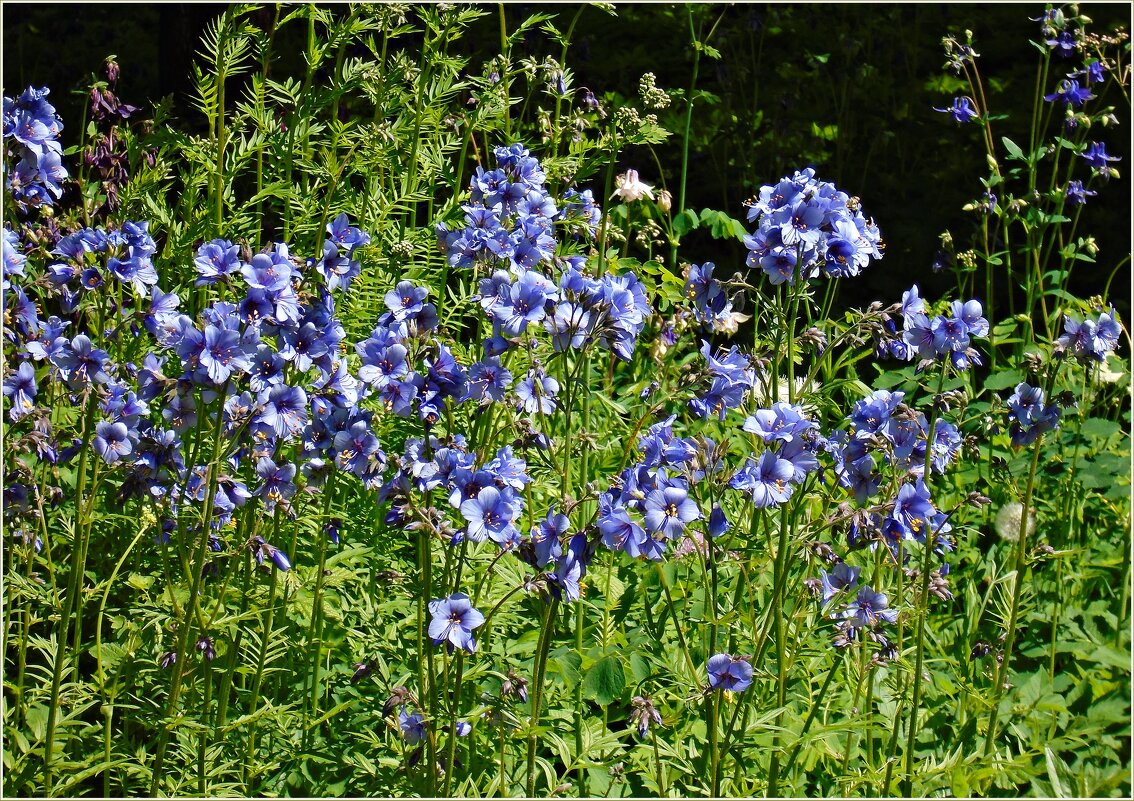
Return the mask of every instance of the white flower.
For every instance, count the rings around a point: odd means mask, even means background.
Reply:
[[[1000,537],[1009,542],[1018,542],[1023,512],[1023,505],[1017,502],[1009,502],[1000,508],[995,519],[995,528]],[[1035,514],[1034,509],[1029,511],[1029,517],[1027,529],[1028,536],[1033,535],[1035,528]]]
[[[632,202],[647,197],[653,200],[654,196],[652,187],[642,182],[636,170],[630,169],[624,174],[616,177],[616,189],[611,198],[618,197],[625,202]]]

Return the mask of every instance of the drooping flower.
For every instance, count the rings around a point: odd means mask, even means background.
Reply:
[[[33,410],[37,389],[35,370],[31,362],[25,361],[20,363],[19,368],[10,375],[3,383],[3,394],[10,398],[9,418],[13,423]]]
[[[1008,400],[1011,441],[1014,447],[1021,447],[1033,443],[1044,433],[1058,428],[1061,413],[1060,407],[1056,403],[1045,404],[1045,394],[1042,388],[1033,387],[1025,383],[1019,383]]]
[[[404,706],[399,711],[399,726],[403,738],[408,745],[415,745],[426,737],[425,723],[422,714],[415,712],[411,713],[407,713]]]
[[[944,113],[950,114],[957,123],[966,123],[974,119],[979,116],[969,97],[960,96],[955,98],[951,107],[947,108],[934,108],[933,110]]]
[[[653,188],[641,181],[637,171],[629,168],[626,173],[616,176],[615,181],[616,187],[611,199],[617,197],[626,203],[637,201],[645,197],[654,200]]]

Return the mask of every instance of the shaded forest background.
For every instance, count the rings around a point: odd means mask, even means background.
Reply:
[[[842,289],[847,306],[894,300],[915,280],[930,297],[955,284],[952,275],[930,271],[944,229],[963,247],[979,220],[961,207],[982,193],[979,178],[987,172],[978,128],[932,110],[949,106],[961,83],[943,68],[942,35],[972,30],[992,113],[1009,115],[995,124],[995,134],[1026,142],[1039,53],[1028,41],[1037,39],[1042,5],[897,4],[694,5],[694,18],[705,32],[720,18],[709,44],[721,52],[720,60],[703,59],[697,87],[717,97],[716,102],[699,101],[693,120],[688,191],[690,208],[713,207],[743,218],[742,202],[760,186],[804,166],[813,165],[821,177],[862,198],[865,211],[881,226],[887,245],[885,261]],[[218,4],[4,4],[4,94],[13,95],[29,84],[52,87],[51,98],[65,122],[64,146],[76,144],[86,88],[109,54],[115,54],[122,69],[118,95],[126,102],[145,107],[171,95],[178,124],[189,129],[206,124],[187,102],[191,65],[202,28],[225,7]],[[636,103],[639,77],[650,70],[662,89],[688,88],[692,67],[690,23],[686,6],[618,4],[614,16],[594,6],[580,13],[567,61],[578,87],[587,87],[616,107],[619,97]],[[1119,161],[1121,176],[1092,198],[1084,231],[1094,235],[1102,248],[1098,270],[1078,270],[1072,292],[1083,298],[1100,292],[1111,265],[1131,249],[1129,110],[1120,110],[1121,126],[1092,132]],[[647,151],[625,150],[620,167],[635,167],[649,184],[677,186],[685,105],[679,102],[659,114],[661,124],[676,134],[656,151],[668,174],[661,176]],[[682,258],[691,261],[711,260],[730,270],[743,264],[744,247],[695,232],[682,244]],[[478,23],[485,31],[459,41],[475,71],[499,49],[499,20],[494,13]],[[302,72],[303,26],[280,30],[276,75]],[[579,5],[518,3],[504,6],[510,29],[534,12],[556,13],[559,30],[566,30]],[[1129,24],[1130,5],[1120,4],[1081,5],[1097,33]],[[536,31],[513,57],[558,55],[559,46]],[[1110,292],[1122,316],[1129,321],[1130,270],[1125,268]]]

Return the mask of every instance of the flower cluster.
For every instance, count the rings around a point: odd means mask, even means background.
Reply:
[[[983,364],[980,355],[970,342],[973,337],[987,337],[990,325],[983,315],[983,305],[977,300],[953,301],[948,315],[936,315],[931,318],[926,312],[926,303],[920,296],[918,287],[915,285],[903,295],[900,311],[903,318],[903,330],[899,338],[892,320],[886,320],[887,330],[879,343],[878,356],[888,355],[905,360],[920,358],[919,370],[936,361],[946,359],[957,370],[967,370],[970,366]]]
[[[67,170],[62,166],[62,145],[58,138],[63,125],[54,108],[46,98],[50,91],[46,88],[36,89],[30,86],[15,99],[3,97],[3,137],[6,143],[14,143],[15,154],[21,158],[9,175],[8,188],[17,202],[22,206],[50,205],[62,195],[62,182],[68,178]]]
[[[1057,347],[1063,351],[1068,352],[1081,362],[1105,362],[1108,355],[1117,349],[1122,332],[1114,306],[1110,306],[1107,311],[1100,314],[1096,320],[1085,319],[1081,321],[1069,315],[1064,316],[1064,333],[1057,341]]]
[[[1011,443],[1015,447],[1022,447],[1033,443],[1043,434],[1058,427],[1061,414],[1061,408],[1056,403],[1045,403],[1045,394],[1042,388],[1030,386],[1026,383],[1019,383],[1008,400]]]
[[[256,499],[267,513],[297,514],[292,505],[301,487],[318,487],[335,468],[354,475],[370,488],[381,486],[386,459],[371,425],[373,414],[360,403],[372,394],[391,404],[364,361],[362,376],[354,375],[343,353],[345,330],[337,319],[331,289],[346,287],[339,270],[306,287],[302,268],[283,242],[251,257],[226,239],[201,244],[194,261],[198,286],[223,285],[226,296],[235,291],[237,302],[218,300],[206,305],[195,319],[182,312],[179,295],[161,291],[155,260],[157,249],[146,222],[127,222],[117,229],[83,228],[57,241],[43,278],[26,284],[42,292],[37,303],[28,298],[22,285],[26,265],[15,236],[4,236],[6,277],[12,284],[5,333],[17,357],[3,384],[11,421],[35,416],[34,442],[42,458],[59,465],[75,457],[79,442],[55,442],[50,417],[35,407],[46,388],[57,401],[68,396],[75,405],[91,404],[95,414],[89,447],[105,465],[121,472],[120,498],[149,497],[158,503],[163,520],[161,539],[168,540],[184,504],[208,505],[210,549],[223,550],[220,536],[237,509]],[[390,344],[417,337],[429,330],[427,303],[409,311],[401,302],[379,324]],[[423,397],[459,395],[464,389],[451,381],[461,368],[437,361],[437,381],[421,380]],[[259,562],[269,561],[282,571],[291,568],[291,557],[256,533],[245,543]],[[219,468],[188,462],[191,454],[200,460],[203,425],[216,420]],[[332,241],[346,249],[369,240],[340,216],[327,228]],[[56,308],[60,314],[41,319],[40,307]],[[86,330],[102,330],[102,340],[92,340]]]
[[[757,230],[743,240],[749,251],[747,265],[764,271],[772,284],[795,283],[797,278],[857,276],[873,259],[881,259],[882,239],[877,226],[863,216],[856,199],[839,190],[832,183],[817,181],[813,168],[806,168],[772,186],[763,186],[748,213],[748,220],[757,222]]]
[[[688,439],[676,437],[672,426],[676,417],[672,416],[651,426],[638,442],[642,461],[625,469],[599,498],[598,528],[601,533],[603,545],[612,550],[623,550],[635,558],[644,558],[659,561],[663,558],[669,542],[683,534],[688,524],[702,517],[700,507],[690,495],[690,479],[703,477],[705,471],[697,470],[695,465],[703,445]]]
[[[551,227],[561,213],[545,188],[546,174],[535,157],[519,145],[494,149],[498,169],[487,171],[479,165],[471,182],[472,202],[463,206],[466,226],[463,230],[451,230],[442,222],[436,226],[438,241],[453,267],[463,268],[481,265],[492,268],[498,264],[516,270],[528,269],[552,260],[556,242]]]
[[[744,421],[743,430],[758,437],[766,447],[758,460],[751,459],[728,481],[731,488],[750,494],[754,507],[760,509],[782,505],[792,496],[795,487],[803,483],[819,466],[817,453],[823,442],[818,433],[818,424],[807,418],[800,406],[778,401],[770,408],[758,410]]]

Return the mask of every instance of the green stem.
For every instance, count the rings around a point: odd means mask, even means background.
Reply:
[[[785,616],[783,612],[783,592],[789,537],[789,512],[785,506],[781,509],[780,528],[780,535],[774,568],[775,583],[780,588],[771,605],[772,613],[775,617],[777,652],[777,713],[769,773],[768,796],[775,797],[778,791],[780,760],[780,739],[786,698],[787,664],[785,625]]]
[[[689,147],[694,104],[693,97],[699,75],[699,68],[702,49],[702,44],[698,39],[694,23],[692,6],[686,5],[686,9],[694,52],[693,57],[693,64],[689,88],[686,98],[686,113],[682,138],[682,158],[679,185],[678,206],[675,217],[683,213],[686,207],[686,197],[689,155]],[[677,261],[677,243],[671,245],[670,260],[670,270],[676,269]]]
[[[56,639],[56,650],[53,672],[51,696],[46,726],[44,760],[44,783],[45,795],[50,796],[52,791],[54,747],[56,727],[60,705],[59,696],[71,617],[77,606],[77,599],[82,587],[82,576],[84,571],[83,556],[85,550],[79,540],[80,534],[79,516],[81,512],[83,497],[86,487],[86,475],[96,404],[95,394],[88,389],[87,407],[83,425],[78,484],[76,499],[76,519],[72,529],[75,533],[76,540],[73,545],[69,584]]]
[[[304,737],[309,733],[310,719],[317,714],[320,695],[319,678],[319,671],[322,654],[322,629],[324,618],[323,600],[322,596],[325,580],[327,541],[326,528],[318,534],[319,546],[318,564],[312,610],[312,617],[308,627],[307,638],[308,647],[311,651],[311,659],[310,668],[305,679],[305,688],[311,687],[305,702],[308,706]],[[325,526],[329,523],[331,509],[333,501],[334,484],[338,471],[332,471],[324,488],[324,506],[322,518]]]
[[[550,603],[545,609],[537,646],[535,670],[533,676],[532,701],[532,709],[529,726],[527,757],[527,773],[526,794],[528,798],[535,798],[535,767],[537,732],[539,724],[547,657],[549,651],[555,613],[559,602],[559,597],[553,597]]]
[[[1034,485],[1040,457],[1041,447],[1044,439],[1041,435],[1033,445],[1031,461],[1027,480],[1015,557],[1012,600],[1010,610],[1008,627],[1003,654],[1003,659],[995,673],[994,701],[991,710],[985,745],[984,754],[986,758],[990,757],[995,746],[999,713],[1005,682],[1008,672],[1017,629],[1019,608],[1027,559],[1026,550],[1029,517],[1031,510]]]
[[[273,566],[269,582],[266,618],[261,640],[256,671],[254,675],[249,710],[252,715],[257,711],[269,644],[272,635],[275,609],[275,594],[279,570]],[[255,753],[257,726],[253,723],[249,736],[242,771],[246,795],[255,795],[256,790],[250,770]]]

